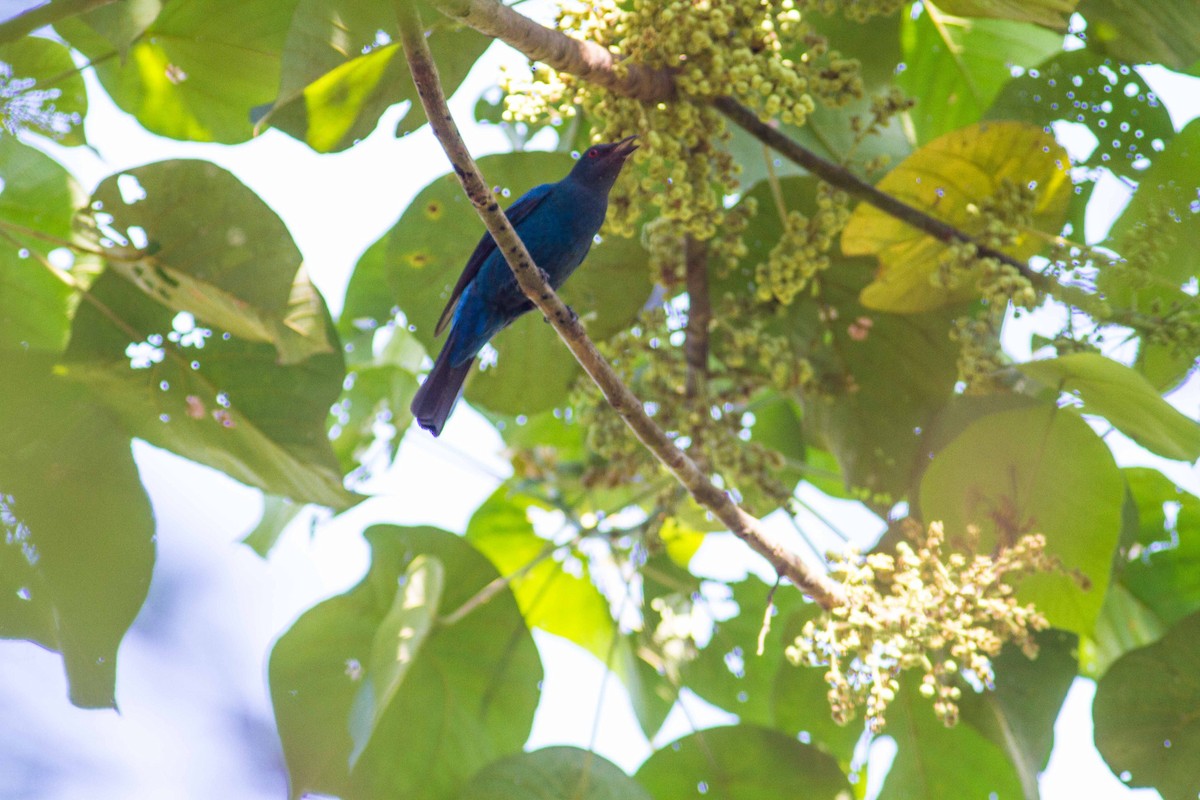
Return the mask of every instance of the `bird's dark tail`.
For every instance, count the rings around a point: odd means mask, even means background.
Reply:
[[[449,339],[435,362],[425,382],[418,388],[410,407],[412,413],[421,427],[438,436],[456,404],[462,392],[462,386],[474,362],[474,358],[457,367],[451,366],[449,355],[451,349]]]

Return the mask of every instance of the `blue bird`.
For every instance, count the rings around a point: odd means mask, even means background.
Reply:
[[[512,271],[489,233],[485,233],[470,257],[434,330],[437,336],[450,324],[450,333],[429,374],[414,396],[410,409],[420,426],[438,436],[461,394],[462,386],[480,350],[492,337],[534,306],[521,290]],[[522,196],[505,212],[534,260],[556,291],[583,261],[606,216],[609,193],[628,156],[637,149],[632,136],[618,142],[591,146],[580,158],[568,175],[557,183],[539,185]]]

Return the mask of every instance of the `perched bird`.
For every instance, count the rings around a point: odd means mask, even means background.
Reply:
[[[534,306],[521,290],[512,271],[489,233],[485,233],[470,257],[434,330],[437,336],[450,323],[450,333],[425,382],[419,387],[410,408],[420,426],[438,436],[462,392],[463,384],[480,349],[496,334]],[[557,183],[538,185],[519,198],[506,213],[536,264],[545,273],[552,288],[558,289],[584,259],[606,216],[609,193],[628,156],[637,149],[632,136],[618,142],[591,146],[580,158],[568,175]]]

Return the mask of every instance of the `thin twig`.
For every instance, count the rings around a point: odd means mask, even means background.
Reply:
[[[483,586],[482,588],[455,610],[439,618],[438,623],[444,626],[452,626],[480,607],[488,603],[513,583],[525,577],[532,570],[554,554],[557,550],[577,545],[580,537],[577,537],[571,541],[560,545],[550,541],[533,559],[511,574],[499,576]]]
[[[434,133],[443,147],[467,194],[517,279],[520,288],[549,321],[611,405],[641,441],[694,497],[730,530],[768,560],[774,568],[827,609],[840,605],[844,596],[840,585],[824,574],[812,568],[733,501],[729,494],[715,486],[693,461],[652,421],[641,403],[623,383],[599,353],[574,315],[548,284],[504,214],[462,140],[448,108],[415,6],[408,0],[395,0],[394,5],[409,68]]]

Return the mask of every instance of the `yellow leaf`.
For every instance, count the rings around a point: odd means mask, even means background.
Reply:
[[[1063,223],[1071,193],[1068,156],[1051,135],[1038,127],[1018,122],[987,122],[950,132],[919,149],[883,178],[877,188],[940,219],[973,236],[982,232],[987,222],[977,212],[978,204],[993,196],[1005,181],[1035,187],[1037,197],[1034,211],[1033,230],[1057,234]],[[855,211],[842,235],[842,249],[847,256],[874,255],[881,263],[874,281],[863,289],[859,300],[868,308],[897,313],[922,312],[973,298],[977,293],[969,282],[952,291],[931,282],[947,246],[933,237],[873,207],[862,203]],[[1022,261],[1037,253],[1043,243],[1041,238],[1026,232],[1008,252]]]

